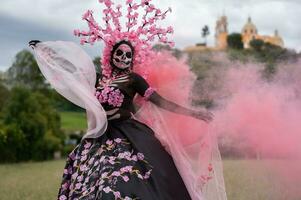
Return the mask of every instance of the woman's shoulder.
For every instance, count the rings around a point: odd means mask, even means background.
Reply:
[[[145,80],[143,77],[143,75],[142,77],[139,73],[133,72],[131,72],[130,76],[133,81],[135,82],[139,82]]]

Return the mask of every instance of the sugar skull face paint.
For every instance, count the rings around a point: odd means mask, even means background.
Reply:
[[[112,64],[116,67],[120,69],[126,69],[130,67],[131,67],[133,60],[133,52],[132,47],[125,43],[123,43],[119,45],[113,53],[112,56]]]

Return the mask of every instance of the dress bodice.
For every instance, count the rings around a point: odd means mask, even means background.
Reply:
[[[134,97],[138,94],[145,97],[145,92],[148,90],[149,86],[145,79],[139,75],[135,73],[130,73],[124,75],[118,76],[111,79],[105,79],[100,77],[96,85],[96,96],[100,103],[101,103],[107,114],[108,120],[125,119],[130,118],[135,111],[135,107],[133,103]]]

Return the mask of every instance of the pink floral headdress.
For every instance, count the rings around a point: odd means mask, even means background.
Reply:
[[[167,35],[173,33],[173,28],[170,26],[166,28],[163,28],[155,24],[160,20],[164,20],[168,12],[171,12],[171,8],[164,12],[150,3],[153,0],[140,0],[140,3],[135,3],[134,0],[126,0],[127,11],[126,15],[127,21],[125,27],[122,27],[120,23],[120,19],[123,15],[121,11],[123,7],[119,4],[115,6],[112,0],[99,0],[99,3],[106,5],[103,11],[104,16],[102,18],[105,22],[104,28],[97,23],[93,16],[93,11],[89,10],[84,14],[82,18],[87,21],[89,27],[88,31],[75,30],[73,34],[81,38],[81,44],[89,43],[92,45],[96,42],[102,40],[105,44],[102,59],[102,72],[105,77],[111,77],[112,73],[112,68],[110,64],[111,51],[114,45],[120,41],[125,40],[130,42],[134,48],[135,53],[133,63],[135,68],[141,66],[142,63],[146,63],[151,58],[152,52],[152,47],[151,43],[156,39],[160,42],[174,47],[174,42],[168,40]],[[144,8],[144,14],[139,19],[139,10]],[[137,24],[141,21],[141,25]]]

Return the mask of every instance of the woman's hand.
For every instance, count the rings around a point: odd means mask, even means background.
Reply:
[[[210,112],[206,110],[202,110],[198,111],[194,111],[193,116],[194,117],[198,119],[202,120],[208,123],[212,121],[214,116],[213,113]]]
[[[36,44],[40,43],[42,41],[36,40],[32,40],[28,43],[29,45],[33,50],[35,48]]]

